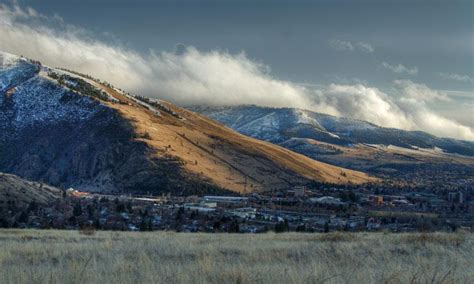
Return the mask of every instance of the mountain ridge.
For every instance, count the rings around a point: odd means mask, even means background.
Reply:
[[[299,109],[250,106],[241,106],[214,107],[204,106],[196,106],[188,108],[221,122],[235,130],[249,136],[276,144],[316,160],[345,168],[366,172],[386,180],[391,180],[404,185],[412,185],[449,188],[465,187],[474,184],[474,142],[437,137],[420,131],[407,131],[391,128],[385,128],[360,120],[332,116]]]
[[[424,131],[416,130],[405,130],[394,128],[381,127],[366,121],[355,119],[330,115],[297,108],[281,108],[267,107],[252,105],[241,105],[237,106],[191,106],[187,108],[208,116],[224,123],[233,129],[245,134],[252,136],[261,136],[262,131],[258,129],[259,135],[252,134],[252,130],[245,127],[251,124],[255,125],[256,121],[262,117],[272,115],[278,114],[278,121],[291,120],[290,124],[294,128],[305,124],[311,126],[305,131],[318,130],[321,132],[318,138],[325,142],[332,142],[336,144],[347,145],[354,143],[379,144],[407,147],[414,146],[422,148],[430,148],[446,146],[444,150],[459,154],[470,156],[474,156],[474,141],[459,140],[451,138],[437,137]],[[277,143],[287,139],[290,137],[280,137],[282,131],[288,131],[288,127],[281,129],[270,129],[275,132],[271,141]],[[301,121],[301,117],[308,117],[312,120],[317,123],[318,127],[314,127],[311,123],[305,123]],[[381,132],[387,136],[376,138],[371,134]],[[245,117],[245,124],[241,124],[241,117]],[[414,142],[410,146],[409,142]],[[296,131],[299,129],[292,129]]]
[[[241,135],[215,121],[165,102],[152,100],[129,94],[97,79],[71,71],[43,66],[38,62],[20,58],[13,64],[10,57],[9,64],[0,66],[0,110],[0,128],[3,134],[0,138],[0,170],[31,179],[44,181],[56,186],[67,187],[71,186],[88,191],[127,192],[133,191],[189,193],[227,191],[245,193],[276,188],[286,188],[313,181],[337,183],[357,183],[372,182],[377,180],[362,173],[333,166],[313,160],[284,148]]]

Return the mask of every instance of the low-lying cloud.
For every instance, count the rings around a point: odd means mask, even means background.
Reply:
[[[415,99],[419,101],[425,102],[446,101],[450,101],[449,96],[445,92],[431,89],[424,84],[417,84],[409,80],[394,80],[394,85],[402,91],[404,96],[410,98]]]
[[[443,93],[433,90],[422,84],[418,84],[408,80],[403,81],[394,81],[393,86],[397,95],[390,96],[377,88],[369,87],[362,85],[338,85],[332,84],[322,93],[322,98],[326,104],[331,106],[339,112],[334,115],[347,116],[369,121],[379,125],[409,130],[423,130],[438,136],[455,138],[467,140],[474,140],[474,131],[472,127],[466,126],[437,114],[429,108],[428,103],[439,100],[442,101],[447,99]]]
[[[68,26],[61,30],[50,28],[48,21],[61,22],[60,17],[48,18],[31,9],[23,9],[17,6],[0,5],[0,48],[5,51],[37,59],[48,65],[68,68],[106,80],[115,85],[130,92],[167,100],[182,105],[202,104],[213,105],[228,105],[251,104],[278,107],[297,107],[342,116],[352,117],[369,121],[382,126],[413,130],[424,130],[436,135],[470,140],[474,140],[474,133],[472,128],[443,117],[430,110],[427,102],[446,99],[445,95],[424,85],[406,81],[395,81],[392,86],[397,93],[390,95],[378,89],[362,84],[343,85],[337,84],[313,88],[278,79],[271,75],[269,67],[248,57],[245,53],[230,54],[224,51],[216,51],[204,52],[192,47],[179,46],[176,52],[151,52],[145,56],[132,50],[111,45],[93,38],[83,31]],[[348,43],[354,48],[373,50],[370,46]]]
[[[81,31],[69,30],[62,32],[42,26],[26,24],[24,20],[37,20],[37,16],[16,6],[12,8],[4,5],[0,9],[0,18],[4,20],[0,25],[1,46],[5,51],[37,59],[48,65],[68,68],[100,78],[131,92],[172,101],[182,105],[203,103],[210,104],[240,104],[244,102],[251,104],[281,106],[306,107],[312,103],[305,94],[304,88],[284,81],[274,79],[269,73],[267,66],[249,59],[244,53],[232,54],[222,51],[202,52],[193,47],[184,47],[179,44],[179,52],[152,52],[144,56],[131,50],[109,45],[86,36]]]

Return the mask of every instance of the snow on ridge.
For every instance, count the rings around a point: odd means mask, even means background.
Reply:
[[[317,125],[315,126],[321,127],[320,123],[314,118],[308,115],[308,114],[306,111],[298,109],[293,109],[293,113],[296,117],[297,121],[297,123],[306,124]]]
[[[340,136],[337,135],[333,133],[329,132],[327,132],[327,134],[334,138],[340,139]]]
[[[384,150],[389,150],[406,153],[409,154],[415,154],[427,156],[438,156],[436,157],[444,156],[448,156],[467,157],[465,156],[460,154],[447,152],[441,148],[435,146],[432,148],[424,148],[416,146],[410,145],[411,148],[404,147],[392,145],[376,144],[372,144],[364,143],[365,145]]]
[[[36,67],[31,64],[14,64],[10,66],[0,69],[0,94],[5,93],[9,89],[35,76],[36,71]]]
[[[0,51],[0,69],[2,69],[10,67],[16,64],[21,59],[20,57],[6,52]]]
[[[62,121],[76,122],[86,120],[90,118],[98,111],[98,107],[93,105],[96,103],[89,97],[79,97],[71,96],[71,92],[40,77],[35,77],[17,87],[17,91],[13,97],[15,109],[16,110],[14,120],[15,127],[22,128],[33,125],[38,122],[55,123]],[[63,100],[69,100],[65,104]]]
[[[60,122],[69,122],[74,123],[89,119],[95,114],[102,109],[102,105],[93,100],[92,98],[84,96],[78,96],[67,88],[37,74],[37,67],[32,64],[19,64],[6,69],[0,70],[0,106],[2,106],[6,97],[8,96],[7,92],[13,90],[9,95],[12,104],[0,113],[0,129],[4,127],[13,127],[18,130],[33,126],[38,123],[45,124],[54,124]],[[0,140],[2,137],[2,133],[0,133]]]
[[[282,140],[282,138],[279,131],[280,131],[281,123],[279,115],[275,112],[271,112],[240,127],[237,130],[243,134],[263,140],[268,141],[278,141]]]
[[[102,94],[106,96],[108,101],[114,102],[115,103],[119,103],[119,100],[112,95],[105,89],[101,87],[98,83],[91,79],[72,72],[70,72],[66,70],[55,68],[45,67],[43,68],[44,72],[51,72],[56,73],[61,75],[65,75],[70,77],[84,81],[95,89],[102,92]],[[66,85],[76,87],[78,83],[71,80],[65,80]],[[48,76],[45,77],[55,82],[57,82],[56,80],[51,78]],[[41,75],[43,71],[39,73]]]

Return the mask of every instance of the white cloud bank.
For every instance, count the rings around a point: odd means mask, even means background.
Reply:
[[[50,66],[64,67],[98,77],[129,91],[153,97],[158,97],[181,104],[207,103],[212,104],[239,104],[243,102],[262,105],[306,107],[312,102],[306,97],[304,89],[288,82],[274,79],[269,75],[267,66],[251,60],[243,53],[231,54],[222,51],[201,52],[191,46],[179,53],[167,52],[156,53],[152,52],[148,56],[143,56],[133,51],[110,45],[85,36],[80,32],[70,29],[66,32],[59,32],[46,27],[24,23],[25,19],[37,20],[37,16],[21,9],[17,6],[11,7],[3,5],[0,9],[0,18],[4,20],[0,25],[1,48],[8,52],[37,59]]]
[[[415,99],[419,101],[425,102],[442,101],[450,101],[449,96],[445,92],[437,90],[432,90],[427,86],[423,84],[416,84],[409,80],[396,80],[392,83],[397,87],[402,90],[404,95],[409,98]]]
[[[398,96],[390,96],[378,89],[361,84],[346,85],[336,84],[313,89],[272,77],[267,66],[249,59],[244,53],[232,54],[221,51],[202,52],[192,47],[180,48],[180,52],[168,52],[154,53],[144,56],[133,51],[95,40],[70,27],[63,31],[54,30],[39,22],[50,20],[31,9],[22,9],[17,6],[0,5],[0,48],[5,51],[37,59],[50,66],[61,66],[98,77],[126,90],[148,96],[160,98],[184,105],[196,104],[225,105],[252,104],[279,107],[297,107],[342,116],[352,117],[369,121],[382,126],[399,128],[409,130],[424,130],[436,135],[470,140],[474,140],[473,129],[438,115],[427,107],[427,102],[445,99],[443,94],[424,85],[416,84],[410,81],[394,81],[394,87]],[[350,43],[353,48],[358,45]]]
[[[352,51],[356,50],[368,53],[373,53],[375,50],[371,44],[364,42],[354,42],[346,40],[334,39],[330,39],[328,42],[331,47],[337,50],[344,51]]]
[[[387,69],[395,73],[402,74],[407,73],[405,74],[412,75],[417,75],[418,73],[418,69],[417,67],[409,68],[401,64],[396,65],[392,65],[386,62],[382,62],[382,66]]]
[[[443,93],[433,90],[422,84],[417,84],[411,81],[406,80],[404,81],[394,81],[394,87],[399,95],[398,97],[390,96],[378,89],[361,85],[330,85],[327,89],[323,96],[326,98],[326,103],[339,111],[334,115],[343,115],[369,121],[379,125],[409,130],[422,130],[438,136],[455,138],[467,140],[474,140],[474,131],[472,127],[466,126],[437,114],[428,107],[428,102],[439,101],[443,101],[447,99]]]
[[[467,75],[463,75],[454,73],[439,73],[439,76],[444,79],[451,80],[468,83],[474,83],[474,78],[471,77]]]

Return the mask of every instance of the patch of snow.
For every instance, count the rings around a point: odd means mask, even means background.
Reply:
[[[1,52],[0,50],[0,69],[6,68],[15,65],[20,59],[20,57],[5,52]]]
[[[34,65],[23,62],[18,62],[18,63],[8,67],[0,69],[0,94],[4,93],[13,87],[35,76],[37,69]]]
[[[343,134],[350,136],[353,131],[357,130],[361,130],[374,129],[378,127],[367,122],[349,118],[339,117],[332,116],[323,114],[315,114],[319,123],[329,132],[335,132]]]
[[[13,123],[15,128],[22,128],[32,126],[36,123],[55,123],[63,121],[72,122],[76,122],[89,119],[99,110],[98,104],[88,97],[83,96],[79,96],[60,86],[51,83],[50,81],[38,76],[31,79],[21,85],[17,86],[17,90],[13,97],[14,111]]]
[[[262,117],[252,121],[243,126],[238,128],[237,130],[242,133],[249,136],[263,140],[270,141],[278,141],[282,139],[280,133],[280,124],[281,126],[280,118],[276,112],[272,112]]]
[[[70,77],[82,80],[87,83],[107,97],[107,101],[113,102],[116,103],[121,102],[112,95],[105,89],[101,87],[98,83],[93,80],[90,79],[71,72],[60,69],[55,69],[47,68],[50,73],[51,71],[59,74],[66,75]],[[69,87],[76,87],[78,83],[72,80],[64,80],[64,83]],[[57,80],[51,79],[55,82]],[[41,74],[43,71],[39,73]],[[47,77],[50,79],[52,78]]]
[[[327,135],[328,133],[331,137],[340,139],[340,136],[337,135],[330,132],[327,132]]]
[[[408,154],[416,154],[420,155],[436,157],[447,156],[463,156],[463,155],[452,153],[445,152],[444,150],[438,147],[428,148],[424,148],[413,146],[411,146],[413,149],[391,145],[387,145],[389,146],[385,146],[385,148],[390,150],[407,153]]]
[[[435,146],[432,148],[422,148],[417,146],[409,145],[413,148],[419,151],[430,153],[445,153],[445,151],[444,150],[440,148]]]
[[[318,121],[314,118],[308,115],[308,114],[306,111],[297,109],[295,109],[294,108],[293,113],[296,117],[296,121],[297,123],[315,125],[321,128],[321,126]]]

